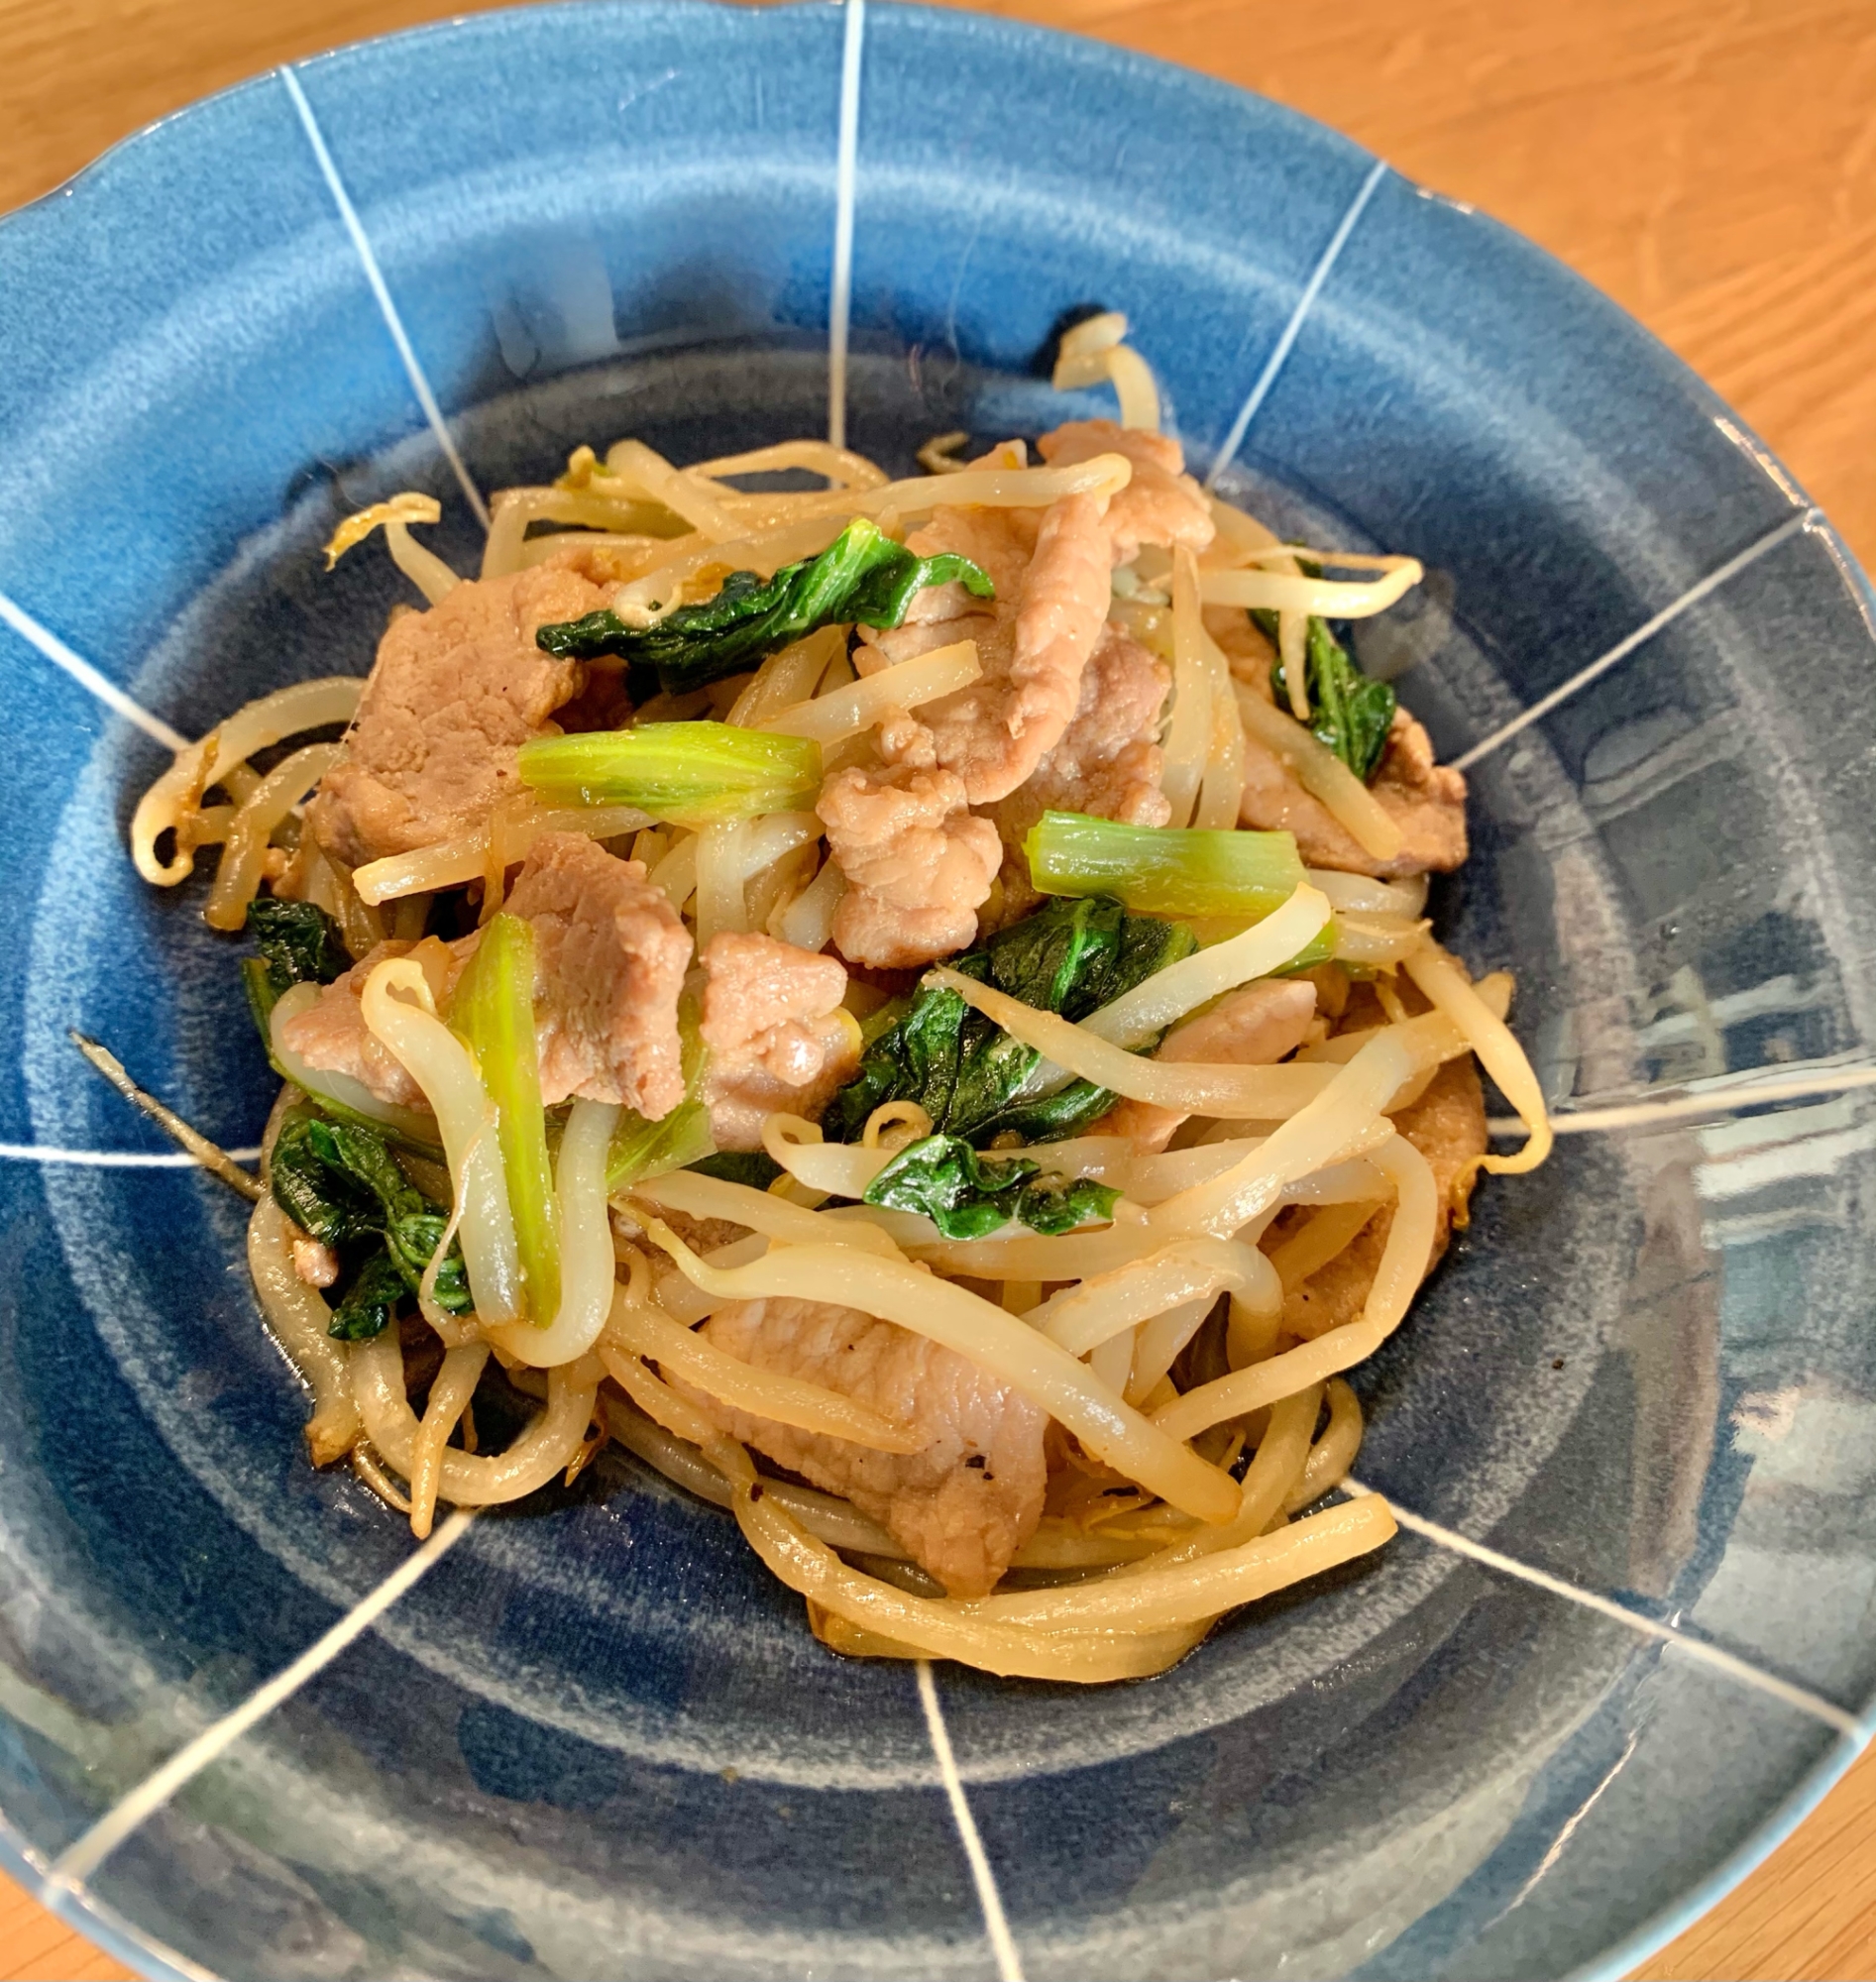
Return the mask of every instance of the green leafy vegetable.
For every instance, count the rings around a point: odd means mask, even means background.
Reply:
[[[631,1109],[622,1109],[608,1154],[607,1191],[616,1191],[633,1182],[688,1166],[700,1166],[702,1159],[715,1157],[707,1106],[700,1093],[708,1055],[701,1038],[696,1007],[688,1000],[680,1003],[679,1026],[686,1099],[661,1120],[652,1123]]]
[[[1229,921],[1249,928],[1278,908],[1307,877],[1290,833],[1139,826],[1077,814],[1048,812],[1030,832],[1024,847],[1034,885],[1045,893],[1063,896],[1112,895],[1134,911]],[[1305,969],[1335,956],[1333,922],[1281,968]]]
[[[383,1136],[356,1124],[332,1120],[307,1106],[289,1114],[276,1142],[270,1163],[271,1188],[277,1204],[298,1227],[339,1253],[348,1269],[330,1332],[343,1339],[360,1340],[382,1331],[397,1298],[414,1293],[447,1229],[447,1215],[406,1179]],[[453,1242],[433,1284],[438,1305],[453,1313],[468,1313],[474,1305],[460,1249]]]
[[[981,1145],[1006,1132],[1026,1143],[1055,1140],[1076,1133],[1114,1104],[1111,1092],[1078,1079],[1046,1096],[1026,1097],[1020,1092],[1042,1057],[946,990],[922,985],[901,1017],[867,1045],[856,1079],[833,1096],[823,1125],[828,1136],[844,1142],[857,1138],[871,1112],[886,1101],[910,1099],[927,1109],[936,1130]],[[1033,1005],[1077,1021],[1192,951],[1195,939],[1181,925],[1131,915],[1112,898],[1054,902],[1000,933],[983,947],[953,959],[950,967]]]
[[[337,923],[328,913],[309,902],[259,896],[248,905],[246,929],[254,936],[273,988],[281,993],[297,982],[330,982],[345,972],[352,964]]]
[[[1109,1218],[1120,1191],[1087,1178],[1070,1180],[1040,1176],[1041,1164],[1029,1156],[985,1157],[958,1136],[936,1134],[907,1146],[881,1170],[863,1194],[865,1203],[924,1214],[949,1239],[966,1240],[984,1237],[1013,1219],[1050,1236]]]
[[[781,1166],[763,1151],[723,1151],[714,1153],[685,1166],[698,1173],[764,1191],[782,1174]]]
[[[860,623],[876,627],[898,627],[913,597],[924,588],[959,580],[975,598],[994,597],[993,582],[976,564],[952,553],[921,560],[865,518],[854,518],[828,548],[813,558],[783,567],[766,581],[750,571],[731,572],[714,600],[676,608],[654,626],[633,629],[608,609],[539,628],[537,644],[556,657],[586,659],[606,654],[656,667],[665,691],[678,695],[746,670],[807,633],[829,624]]]
[[[242,973],[251,1008],[266,1041],[274,1003],[293,985],[302,982],[328,983],[345,972],[352,964],[336,922],[315,904],[259,896],[248,905],[246,929],[255,937],[260,956],[242,960]]]
[[[1262,918],[1282,905],[1306,877],[1293,837],[1288,832],[1142,826],[1079,814],[1050,811],[1032,828],[1024,848],[1035,888],[1058,896],[1111,895],[1136,913],[1171,916]]]
[[[1379,762],[1396,709],[1396,695],[1389,685],[1366,677],[1322,617],[1310,616],[1306,636],[1305,679],[1311,731],[1365,782],[1371,781]],[[1286,674],[1280,659],[1272,667],[1272,689],[1278,708],[1290,709]],[[1276,614],[1256,611],[1253,615],[1273,640],[1276,636]]]
[[[607,1181],[608,1191],[619,1190],[634,1182],[692,1165],[716,1153],[707,1108],[701,1100],[687,1100],[659,1122],[649,1122],[630,1110],[623,1111],[611,1145]]]
[[[888,1101],[911,1100],[925,1108],[937,1129],[974,1137],[1003,1109],[1037,1063],[1039,1055],[975,1014],[955,992],[921,985],[902,1017],[864,1049],[858,1075],[832,1097],[822,1124],[828,1137],[844,1143],[857,1139],[873,1111]],[[982,951],[952,960],[952,967],[981,980],[988,973]]]
[[[630,806],[658,819],[695,827],[772,813],[813,808],[823,776],[820,745],[809,739],[742,728],[717,721],[695,720],[539,738],[521,745],[517,764],[522,781],[558,804]]]
[[[1042,1175],[1020,1193],[1016,1214],[1019,1221],[1044,1236],[1057,1236],[1089,1223],[1110,1221],[1114,1204],[1122,1194],[1118,1187],[1105,1185],[1086,1177],[1070,1179]]]
[[[374,1338],[393,1321],[398,1306],[411,1292],[400,1270],[386,1252],[369,1253],[333,1310],[329,1333],[340,1340],[357,1341]]]
[[[396,1163],[385,1142],[367,1130],[304,1111],[288,1119],[276,1141],[271,1162],[271,1188],[281,1209],[310,1236],[334,1247],[383,1233],[393,1219],[425,1204]]]
[[[534,947],[531,924],[502,911],[486,924],[475,952],[457,984],[451,1000],[450,1021],[474,1051],[484,1085],[498,1111],[497,1135],[531,1320],[542,1328],[553,1322],[560,1300],[559,1224],[541,1096],[534,1012]]]

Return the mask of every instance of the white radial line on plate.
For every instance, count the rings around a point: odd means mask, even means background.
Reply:
[[[859,109],[866,0],[842,0],[844,13],[835,190],[835,220],[829,301],[828,437],[831,446],[846,446],[846,396]]]
[[[1861,1066],[1759,1082],[1660,1100],[1551,1113],[1549,1122],[1555,1134],[1606,1131],[1709,1116],[1776,1102],[1856,1090],[1876,1085],[1876,1067]],[[1514,1118],[1493,1118],[1488,1125],[1492,1135],[1524,1134],[1524,1124]]]
[[[485,531],[490,527],[489,509],[458,449],[392,298],[374,250],[330,153],[321,129],[291,64],[281,64],[277,72],[292,101],[317,162],[426,419],[467,499]]]
[[[200,1168],[197,1157],[180,1151],[158,1153],[95,1151],[0,1142],[0,1160],[99,1167],[152,1168]],[[261,1156],[259,1146],[223,1152],[234,1161],[255,1161]]]
[[[1796,512],[1708,575],[1616,644],[1501,727],[1452,761],[1451,768],[1464,771],[1606,673],[1683,613],[1797,533],[1820,519],[1820,511],[1807,507]]]
[[[75,1890],[119,1845],[255,1725],[323,1670],[424,1577],[467,1531],[474,1519],[473,1509],[455,1511],[431,1537],[301,1655],[221,1719],[212,1724],[142,1781],[55,1860],[43,1881],[42,1902],[59,1889]]]
[[[172,752],[188,748],[188,739],[137,702],[4,594],[0,594],[0,621],[13,629],[47,659],[65,672],[102,703]]]
[[[1002,1905],[999,1891],[959,1775],[929,1659],[916,1661],[918,1688],[938,1767],[977,1894],[1000,1982],[1025,1982],[1020,1959]]]
[[[1351,1476],[1342,1481],[1343,1489],[1352,1495],[1381,1497],[1400,1526],[1445,1549],[1611,1619],[1641,1635],[1671,1646],[1690,1659],[1818,1719],[1843,1734],[1861,1739],[1863,1729],[1856,1715],[1821,1696],[1768,1672],[1705,1640],[1475,1541],[1457,1531],[1413,1513]]]
[[[1268,360],[1217,452],[1203,485],[1207,495],[1212,492],[1220,475],[1236,457],[1251,424],[1273,385],[1308,315],[1374,194],[1390,169],[1384,161],[1377,160],[1370,170],[1323,251]]]

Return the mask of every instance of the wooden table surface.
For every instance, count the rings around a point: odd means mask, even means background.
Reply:
[[[1280,0],[1014,0],[993,10],[1071,29],[1215,73],[1332,122],[1411,176],[1498,216],[1558,255],[1641,319],[1710,381],[1792,467],[1867,566],[1876,569],[1876,4],[1863,0],[1350,0],[1328,8]],[[198,96],[282,60],[467,8],[418,0],[0,0],[0,211],[49,189],[117,138]],[[1762,1870],[1640,1973],[1649,1978],[1844,1982],[1876,1975],[1876,1753],[1872,1753]],[[125,1972],[0,1880],[0,1978],[117,1978]]]

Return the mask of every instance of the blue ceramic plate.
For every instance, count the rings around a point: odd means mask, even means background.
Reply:
[[[564,1490],[483,1519],[352,1643],[53,1894],[145,1972],[279,1977],[1505,1977],[1618,1973],[1768,1848],[1848,1761],[1876,1679],[1876,1256],[1867,1243],[1876,795],[1868,588],[1786,474],[1696,380],[1609,304],[1524,243],[1285,109],[1106,49],[961,14],[875,7],[856,46],[826,5],[752,13],[663,2],[494,15],[348,51],[249,84],[147,132],[0,232],[0,652],[7,692],[0,1200],[0,1798],[15,1865],[38,1879],[155,1768],[250,1699],[412,1557],[409,1534],[348,1475],[305,1466],[302,1392],[262,1332],[242,1267],[242,1206],[192,1169],[95,1158],[162,1147],[67,1046],[77,1025],[227,1144],[253,1145],[271,1096],[226,944],[202,929],[197,891],[147,891],[124,854],[133,799],[166,759],[148,722],[193,735],[266,687],[367,664],[398,583],[375,556],[324,575],[315,549],[340,514],[403,486],[443,497],[439,550],[466,565],[480,537],[465,491],[547,476],[575,443],[637,432],[681,459],[823,427],[844,44],[858,53],[849,416],[855,443],[898,467],[935,431],[1036,432],[1071,411],[1030,369],[1053,321],[1077,303],[1125,308],[1198,464],[1243,430],[1225,481],[1309,537],[1413,552],[1431,572],[1418,604],[1364,627],[1362,654],[1473,770],[1475,856],[1435,911],[1473,965],[1517,971],[1517,1024],[1570,1132],[1540,1177],[1494,1184],[1400,1335],[1359,1376],[1373,1426],[1361,1473],[1425,1523],[1373,1560],[1236,1617],[1168,1677],[1091,1693],[882,1665],[833,1659],[723,1520],[615,1454]]]

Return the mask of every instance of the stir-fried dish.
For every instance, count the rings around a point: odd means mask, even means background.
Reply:
[[[379,532],[422,603],[395,606],[370,673],[295,683],[247,706],[178,756],[136,811],[133,853],[146,878],[173,887],[218,846],[206,920],[252,944],[240,968],[281,1091],[268,1127],[248,1254],[266,1318],[312,1391],[311,1460],[346,1461],[423,1536],[439,1507],[508,1502],[579,1471],[609,1438],[732,1518],[828,1646],[851,1655],[953,1658],[997,1673],[1093,1682],[1162,1671],[1233,1607],[1378,1548],[1394,1529],[1379,1497],[1343,1492],[1364,1429],[1349,1373],[1397,1329],[1483,1171],[1531,1169],[1550,1146],[1538,1084],[1506,1025],[1508,977],[1474,978],[1430,934],[1426,883],[1467,858],[1466,786],[1344,636],[1420,581],[1415,561],[1292,544],[1189,478],[1149,371],[1110,314],[1063,336],[1057,385],[1113,385],[1121,411],[965,457],[965,435],[934,439],[911,481],[811,439],[678,468],[635,439],[576,452],[555,484],[499,493],[480,576],[461,578],[413,535],[439,504],[404,494],[347,520],[331,561]],[[1489,1153],[1481,1065],[1529,1129],[1515,1156]]]

